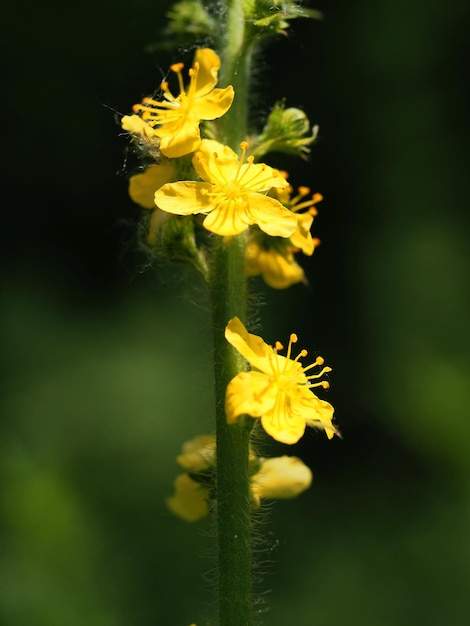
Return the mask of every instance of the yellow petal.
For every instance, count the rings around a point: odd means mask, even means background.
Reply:
[[[313,478],[311,470],[297,457],[284,456],[276,458],[262,460],[261,467],[258,473],[253,476],[251,489],[254,496],[259,498],[280,499],[286,499],[295,497],[310,487]]]
[[[296,397],[292,401],[292,410],[295,414],[300,416],[309,426],[320,429],[324,429],[329,439],[338,433],[332,422],[334,410],[333,406],[326,401],[319,399],[311,390],[306,387],[299,386],[297,390]]]
[[[140,135],[147,138],[155,138],[157,137],[156,133],[153,128],[146,123],[142,118],[137,115],[131,115],[129,116],[123,116],[121,119],[121,127],[126,131],[136,135]]]
[[[211,120],[219,118],[227,112],[231,106],[234,98],[234,91],[232,86],[229,86],[223,89],[215,89],[208,94],[193,103],[191,110],[191,114],[200,120]]]
[[[181,474],[174,480],[175,494],[167,499],[167,505],[172,512],[186,521],[190,522],[194,522],[208,515],[209,511],[207,500],[208,496],[208,489],[190,478],[188,474]]]
[[[289,445],[297,443],[304,434],[306,426],[306,422],[302,415],[293,412],[290,403],[289,399],[285,393],[281,391],[276,397],[276,401],[272,410],[261,415],[261,423],[265,431],[271,436],[278,441]]]
[[[133,201],[145,208],[155,208],[154,196],[155,192],[163,185],[173,180],[176,175],[176,168],[173,164],[169,163],[168,164],[152,165],[146,168],[144,172],[136,174],[130,177],[129,182],[129,195]]]
[[[304,271],[296,262],[292,253],[287,250],[285,254],[281,254],[274,249],[268,250],[263,250],[257,243],[253,242],[247,246],[246,253],[246,263],[245,267],[247,276],[261,275],[266,283],[271,287],[277,289],[284,289],[296,283],[303,282],[305,279]]]
[[[219,167],[230,167],[234,169],[230,174],[230,178],[236,175],[238,164],[238,158],[236,154],[232,149],[225,145],[213,140],[203,139],[194,156],[192,162],[197,174],[204,180],[210,183],[224,185],[227,181],[221,174]],[[217,160],[214,156],[217,155]]]
[[[249,371],[251,372],[241,372],[231,380],[227,387],[225,408],[228,423],[234,423],[240,415],[246,414],[256,418],[263,413],[272,409],[275,402],[275,390],[270,383],[269,377],[261,372]]]
[[[252,217],[252,222],[258,225],[260,229],[271,236],[277,236],[287,238],[297,229],[297,220],[296,215],[283,206],[280,202],[270,197],[257,193],[259,194],[248,194],[249,202],[249,211]]]
[[[238,317],[234,317],[228,323],[225,332],[225,338],[252,366],[261,371],[270,372],[270,358],[273,354],[272,348],[265,343],[261,337],[248,333],[245,327]]]
[[[185,181],[163,185],[156,193],[154,197],[155,203],[159,208],[170,213],[181,215],[197,214],[198,213],[213,209],[212,205],[208,204],[207,193],[212,187],[210,184],[191,181]]]
[[[168,124],[156,129],[160,138],[160,149],[163,154],[170,158],[175,158],[180,157],[195,151],[198,147],[200,143],[200,134],[198,120],[194,120],[189,117],[182,124],[175,128],[173,124]]]
[[[199,68],[197,76],[195,96],[200,97],[209,92],[215,85],[218,79],[218,74],[221,64],[219,56],[211,48],[198,48],[195,53],[193,64],[197,62],[199,64]]]
[[[219,204],[204,220],[203,225],[206,229],[221,236],[234,236],[246,231],[250,224],[249,216],[247,212],[242,210],[238,210],[235,202],[227,200]]]
[[[296,231],[290,236],[291,243],[296,247],[302,250],[303,253],[309,256],[312,256],[315,246],[315,241],[312,237],[310,231],[313,221],[313,217],[309,212],[301,214],[297,214],[298,223]]]

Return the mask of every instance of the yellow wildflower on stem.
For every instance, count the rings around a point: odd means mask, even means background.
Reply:
[[[159,137],[161,153],[168,157],[175,158],[188,154],[196,149],[200,142],[199,124],[201,120],[214,120],[225,114],[231,106],[234,96],[234,89],[230,85],[223,89],[215,88],[220,67],[220,58],[211,48],[201,48],[196,51],[192,68],[189,71],[190,82],[188,88],[184,87],[182,72],[184,63],[173,64],[170,69],[177,75],[180,93],[175,97],[171,92],[167,81],[162,82],[161,87],[164,99],[160,101],[147,97],[139,104],[134,105],[133,110],[136,115],[122,117],[121,123],[124,130],[150,140],[155,137]]]
[[[188,522],[194,522],[207,516],[211,511],[213,501],[217,499],[214,470],[216,461],[215,449],[216,445],[215,437],[210,435],[201,435],[185,443],[177,461],[189,473],[181,474],[174,481],[175,493],[167,499],[167,506],[177,516]],[[250,450],[249,456],[250,466],[250,498],[254,505],[259,506],[261,499],[289,499],[297,496],[310,487],[312,480],[312,472],[299,458],[287,456],[272,458],[259,458]]]
[[[309,366],[303,368],[298,359],[307,356],[307,351],[303,348],[295,359],[291,359],[292,345],[297,342],[297,335],[291,334],[285,358],[277,353],[284,347],[277,341],[274,349],[265,343],[262,338],[249,333],[239,319],[235,317],[227,325],[225,333],[227,341],[256,369],[248,372],[241,372],[232,379],[226,389],[226,413],[228,423],[235,423],[241,415],[249,415],[254,418],[261,418],[261,423],[265,431],[275,439],[286,444],[295,444],[303,435],[307,425],[325,430],[329,439],[338,433],[332,422],[334,408],[327,402],[320,399],[311,390],[316,387],[329,388],[329,382],[319,380],[324,374],[332,370],[328,367],[322,367],[324,362],[323,358],[319,357]],[[309,370],[318,366],[323,368],[316,374],[308,374]]]
[[[271,236],[290,237],[297,229],[297,217],[277,200],[265,194],[272,188],[285,189],[289,184],[278,171],[263,163],[254,164],[252,156],[245,159],[248,146],[246,142],[241,142],[242,155],[240,159],[229,147],[212,140],[201,141],[200,149],[193,156],[193,165],[197,173],[205,182],[185,181],[167,184],[160,188],[155,194],[155,203],[162,210],[179,215],[206,214],[203,224],[205,228],[219,235],[230,236],[240,234],[252,224],[257,224],[261,230]]]
[[[247,276],[261,275],[266,283],[271,287],[277,289],[283,289],[300,282],[307,283],[303,269],[297,262],[294,255],[300,250],[308,256],[312,255],[315,248],[320,244],[320,239],[312,237],[310,230],[317,212],[314,204],[322,200],[321,194],[315,193],[309,199],[305,200],[311,193],[309,188],[304,186],[298,188],[296,197],[291,197],[293,188],[289,185],[286,189],[272,189],[270,195],[279,201],[296,215],[297,221],[297,227],[293,234],[287,239],[268,237],[260,232],[252,231],[246,250],[245,265]],[[287,178],[287,173],[281,172]],[[302,212],[303,208],[308,210]]]

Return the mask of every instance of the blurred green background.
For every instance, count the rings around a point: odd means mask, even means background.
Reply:
[[[468,54],[467,2],[333,1],[314,4],[326,14],[324,22],[295,22],[289,34],[268,48],[259,66],[258,110],[268,110],[275,99],[286,96],[288,105],[303,107],[321,132],[309,162],[282,162],[294,181],[324,194],[314,233],[323,243],[311,259],[302,259],[310,284],[275,293],[256,281],[265,340],[285,339],[294,329],[305,346],[323,355],[334,370],[329,395],[345,438],[330,442],[312,430],[294,448],[265,442],[268,454],[296,454],[309,464],[315,475],[313,488],[294,501],[274,503],[270,523],[264,527],[264,581],[260,588],[271,609],[260,603],[260,621],[271,626],[459,626],[469,623],[470,538],[470,410],[468,201],[469,89],[464,65]],[[126,196],[128,163],[118,121],[141,96],[153,91],[177,53],[150,51],[164,25],[167,2],[26,2],[2,7],[3,109],[2,320],[3,387],[0,450],[1,493],[0,622],[6,626],[183,626],[211,615],[210,523],[187,525],[170,515],[163,504],[178,470],[174,459],[183,441],[212,428],[210,331],[204,287],[189,269],[151,267],[136,248],[134,234],[140,211]]]

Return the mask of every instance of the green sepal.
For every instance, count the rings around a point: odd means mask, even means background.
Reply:
[[[314,127],[311,133],[310,129],[311,127],[308,117],[303,110],[296,108],[285,108],[285,100],[276,102],[261,133],[257,138],[252,147],[251,153],[258,159],[269,152],[280,152],[303,157],[310,152],[309,146],[315,141],[318,128]]]

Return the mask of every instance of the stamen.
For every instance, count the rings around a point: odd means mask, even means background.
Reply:
[[[220,166],[218,161],[219,157],[217,152],[214,152],[213,155],[215,164],[220,175],[225,185],[229,184],[229,182]],[[202,155],[198,155],[199,159],[197,160],[202,160]]]
[[[278,341],[276,341],[274,350],[277,354],[277,352],[284,349],[284,347],[282,343]]]
[[[306,377],[308,381],[309,380],[316,379],[321,377],[325,374],[330,372],[333,370],[329,367],[324,367],[318,374],[310,375]],[[309,368],[304,368],[307,369]]]
[[[290,202],[290,207],[293,212],[297,212],[302,209],[307,208],[312,215],[318,215],[316,208],[312,206],[323,199],[322,195],[318,193],[313,194],[310,200],[307,200],[303,202],[299,202],[301,199],[310,193],[310,189],[307,187],[299,187],[298,190],[299,194],[294,198]]]
[[[190,83],[187,91],[187,95],[189,98],[193,98],[196,90],[197,78],[199,70],[199,62],[195,62],[192,68],[189,70],[188,74],[190,78]],[[183,90],[180,92],[183,93]]]
[[[293,332],[290,336],[289,342],[287,350],[286,358],[289,359],[290,359],[291,352],[292,348],[292,344],[296,343],[298,340],[298,336],[294,333]]]
[[[181,72],[184,67],[184,63],[180,62],[178,63],[173,64],[170,66],[170,70],[178,74],[179,73]]]
[[[238,163],[238,166],[235,177],[233,182],[235,183],[239,183],[238,177],[242,166],[244,163],[246,155],[246,152],[249,146],[249,145],[246,141],[242,141],[239,145],[242,150],[242,153]],[[253,161],[253,157],[249,162],[250,166]]]
[[[170,69],[177,74],[180,95],[184,95],[185,93],[183,79],[182,74],[182,70],[184,67],[184,63],[179,62],[181,63],[176,63],[170,66]]]

